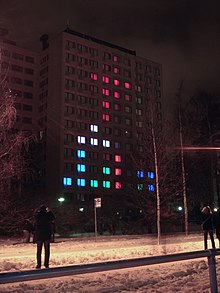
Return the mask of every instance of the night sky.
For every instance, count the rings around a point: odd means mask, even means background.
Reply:
[[[66,28],[67,19],[69,19],[69,28],[136,51],[138,55],[163,64],[164,95],[168,101],[174,97],[180,81],[184,79],[187,95],[191,94],[197,89],[205,89],[211,93],[220,95],[220,0],[214,0],[113,0],[109,1],[103,0],[0,0],[0,27],[10,29],[10,39],[17,41],[17,44],[34,49],[40,50],[40,44],[39,39],[42,34],[48,33],[51,38]]]

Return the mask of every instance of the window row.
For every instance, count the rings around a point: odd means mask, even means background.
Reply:
[[[69,163],[65,163],[65,171],[74,171],[76,167],[76,171],[79,173],[84,173],[89,172],[98,174],[101,168],[101,173],[104,175],[110,175],[121,176],[122,172],[122,169],[120,168],[113,168],[105,166],[101,167],[92,165],[80,164],[76,164],[76,166],[74,166],[74,164]],[[113,169],[113,174],[112,172]]]
[[[25,61],[29,63],[34,63],[35,60],[34,57],[30,56],[26,56],[19,53],[13,52],[11,52],[7,50],[3,49],[2,51],[2,55],[6,57],[12,57],[14,59],[22,61]]]
[[[121,189],[122,187],[122,185],[120,181],[115,181],[117,182],[112,183],[110,180],[102,180],[92,179],[88,180],[84,178],[77,178],[76,181],[76,185],[79,187],[86,187],[87,185],[87,183],[90,187],[95,188],[101,187],[109,189],[110,188]],[[63,183],[64,187],[71,186],[74,184],[73,179],[74,178],[68,177],[64,177],[63,179]],[[112,188],[113,183],[114,184],[114,185]],[[100,185],[102,186],[99,186]]]

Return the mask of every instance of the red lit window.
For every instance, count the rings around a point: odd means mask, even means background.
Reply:
[[[121,189],[121,182],[115,182],[115,188],[117,189]]]
[[[90,76],[90,78],[97,81],[98,79],[98,75],[96,73],[92,73],[91,71]]]
[[[115,66],[113,70],[115,74],[119,74],[119,68],[116,67]]]
[[[110,103],[106,101],[103,101],[102,104],[103,108],[105,108],[109,109],[110,107]]]
[[[103,114],[102,117],[104,121],[110,121],[110,115],[106,114]]]
[[[102,80],[103,82],[108,84],[109,82],[110,84],[110,78],[107,76],[102,76]]]
[[[125,82],[124,85],[126,89],[131,89],[131,84],[129,82]]]
[[[120,93],[118,92],[114,92],[114,98],[118,98],[116,99],[120,98]]]
[[[115,79],[114,81],[114,85],[117,86],[121,85],[120,84],[119,80]]]
[[[102,90],[102,94],[106,96],[110,96],[110,90],[108,89],[103,88]]]
[[[121,162],[121,155],[115,155],[115,162]]]
[[[113,56],[113,60],[114,62],[118,62],[118,57],[117,56]]]
[[[121,174],[121,168],[115,168],[115,174],[116,176],[120,176]]]

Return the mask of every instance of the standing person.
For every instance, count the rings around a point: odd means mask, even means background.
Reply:
[[[36,212],[35,219],[35,240],[37,244],[37,264],[36,268],[39,269],[41,268],[41,260],[42,248],[44,244],[45,255],[44,264],[45,268],[49,268],[50,251],[51,231],[51,218],[50,214],[46,211],[46,206],[42,205],[37,213]]]
[[[202,215],[202,222],[201,226],[204,232],[204,249],[206,250],[208,247],[208,234],[209,234],[211,241],[213,250],[214,249],[215,249],[214,233],[213,216],[213,215],[209,206],[205,206],[201,211]]]
[[[51,223],[51,242],[53,242],[54,244],[55,240],[56,227],[55,224],[55,217],[52,211],[47,207],[46,209],[50,217]]]

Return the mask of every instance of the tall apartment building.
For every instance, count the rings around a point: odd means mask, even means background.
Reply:
[[[161,121],[162,77],[161,65],[137,56],[135,52],[68,29],[67,29],[52,40],[47,40],[47,36],[42,36],[43,48],[40,59],[39,124],[45,133],[46,147],[46,166],[45,171],[48,196],[54,200],[62,195],[67,201],[73,201],[75,208],[82,210],[87,206],[93,206],[93,198],[102,198],[102,205],[107,208],[112,197],[120,200],[127,191],[127,186],[134,174],[131,167],[131,153],[137,142],[137,137],[144,126],[144,117],[146,109],[146,100],[149,95],[153,95],[157,106],[157,119]]]
[[[43,48],[40,54],[17,47],[15,43],[6,41],[3,30],[1,40],[2,66],[7,72],[8,85],[16,94],[16,104],[18,112],[17,124],[19,128],[39,131],[41,140],[41,148],[38,160],[40,168],[39,172],[44,183],[44,195],[50,203],[55,203],[59,197],[63,196],[67,203],[73,203],[69,206],[75,209],[75,213],[93,208],[93,198],[101,198],[103,207],[110,210],[112,198],[118,200],[119,205],[128,190],[128,185],[136,174],[132,167],[131,155],[138,142],[138,137],[143,131],[147,102],[149,96],[153,97],[157,108],[157,120],[162,122],[162,70],[161,65],[137,56],[136,52],[71,30],[67,29],[51,40],[44,34],[41,39]]]

